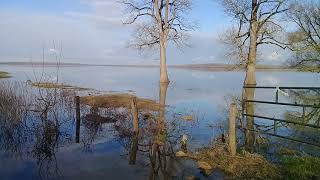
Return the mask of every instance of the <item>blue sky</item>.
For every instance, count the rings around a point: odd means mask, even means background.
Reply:
[[[124,19],[122,7],[116,0],[1,0],[0,5],[0,38],[2,42],[0,45],[0,61],[22,61],[29,60],[38,61],[42,55],[42,49],[50,49],[61,44],[64,57],[63,62],[69,62],[111,64],[158,64],[158,51],[146,51],[142,52],[126,47],[132,36],[132,26],[125,26],[121,23]],[[189,42],[192,46],[178,50],[171,45],[168,51],[168,64],[174,64],[205,63],[214,63],[229,62],[224,55],[225,46],[218,39],[231,24],[231,19],[226,17],[221,6],[213,0],[193,0],[193,8],[189,17],[192,20],[197,22],[198,28],[192,33]],[[264,59],[271,62],[278,58],[265,56]],[[46,51],[46,58],[48,61],[52,60],[51,53]]]

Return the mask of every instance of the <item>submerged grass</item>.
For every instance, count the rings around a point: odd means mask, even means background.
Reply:
[[[142,110],[157,111],[161,110],[162,106],[158,103],[156,101],[142,98],[129,94],[123,94],[125,93],[121,94],[108,94],[93,96],[93,95],[81,97],[81,103],[92,107],[106,108],[113,107],[124,107],[131,108],[131,100],[136,97],[137,107],[138,109]]]
[[[10,76],[11,78],[10,73],[2,71],[0,71],[0,78],[10,78]]]
[[[86,88],[74,86],[63,84],[51,82],[33,82],[32,81],[31,86],[40,88],[53,89],[65,89],[80,90],[78,91],[82,90],[84,91],[87,90],[91,90],[88,88]]]
[[[46,88],[69,88],[73,86],[63,84],[48,82],[35,82],[31,84],[33,87]]]

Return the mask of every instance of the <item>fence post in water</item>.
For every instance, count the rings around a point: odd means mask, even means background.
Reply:
[[[135,133],[132,139],[131,143],[131,147],[129,159],[129,165],[134,165],[136,163],[136,159],[138,150],[138,133]]]
[[[230,105],[229,116],[229,151],[232,156],[235,156],[236,154],[236,105],[237,104],[233,103]]]
[[[277,123],[278,125],[277,121],[274,120],[274,134],[277,134]]]
[[[133,121],[133,130],[136,135],[139,131],[139,127],[138,112],[136,99],[134,96],[131,100],[131,110]]]
[[[275,102],[278,103],[279,101],[279,89],[277,89],[276,92],[276,97]],[[274,134],[276,134],[277,128],[277,123],[278,122],[274,121]]]
[[[78,96],[75,97],[76,111],[76,136],[75,140],[77,144],[78,143],[80,142],[80,97]]]

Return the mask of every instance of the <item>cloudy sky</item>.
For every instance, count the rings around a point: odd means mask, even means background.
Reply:
[[[63,49],[63,62],[91,63],[100,64],[158,64],[158,51],[141,52],[127,47],[132,34],[133,26],[123,25],[125,16],[122,5],[115,0],[1,0],[0,5],[0,62],[15,61],[37,61],[41,60],[44,48],[45,56],[48,61],[52,60],[50,49]],[[212,0],[193,0],[193,9],[189,17],[193,21],[197,22],[198,28],[192,33],[189,42],[192,45],[179,50],[171,46],[168,50],[168,64],[174,64],[207,63],[217,63],[230,62],[224,55],[224,46],[218,39],[231,24],[231,19],[225,15],[221,6]],[[282,56],[280,51],[270,51],[262,56],[265,63],[279,63]]]

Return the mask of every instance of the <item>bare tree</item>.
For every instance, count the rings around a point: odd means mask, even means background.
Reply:
[[[176,45],[180,46],[185,44],[185,40],[187,36],[186,32],[192,30],[193,26],[188,21],[186,17],[187,13],[191,10],[191,0],[124,0],[120,2],[122,2],[126,7],[131,17],[124,23],[129,24],[136,23],[135,40],[133,46],[139,49],[146,48],[152,48],[156,47],[160,48],[160,82],[169,82],[167,71],[166,58],[166,50],[168,45],[168,41],[173,41]]]
[[[320,3],[312,1],[308,3],[296,2],[291,5],[292,7],[290,11],[288,11],[288,15],[289,19],[293,21],[298,27],[296,31],[289,34],[289,40],[292,45],[292,50],[294,51],[295,55],[291,62],[291,65],[295,66],[301,69],[301,70],[305,70],[315,72],[320,72]]]
[[[236,55],[240,61],[240,65],[243,65],[246,69],[246,75],[245,84],[250,85],[256,85],[255,70],[257,55],[258,45],[268,44],[275,45],[283,49],[285,49],[289,47],[287,43],[283,43],[283,41],[280,37],[280,34],[283,30],[278,18],[280,14],[288,11],[287,0],[220,0],[225,9],[225,12],[237,21],[237,24],[229,32],[225,40],[229,44],[233,45],[233,50],[229,53],[232,55]]]
[[[218,0],[221,1],[226,13],[236,20],[237,24],[230,30],[229,34],[225,39],[227,43],[231,45],[233,49],[230,53],[230,55],[234,55],[240,60],[240,64],[246,68],[246,75],[244,84],[254,86],[256,85],[256,77],[255,72],[257,57],[258,46],[271,44],[279,47],[283,49],[289,48],[289,44],[283,42],[280,35],[283,30],[279,20],[280,15],[289,10],[288,9],[287,0]],[[254,128],[254,117],[246,117],[246,142],[247,148],[250,152],[255,141]],[[242,100],[254,100],[255,94],[255,89],[249,89],[244,89]],[[254,103],[245,101],[244,106],[245,114],[254,115]]]

